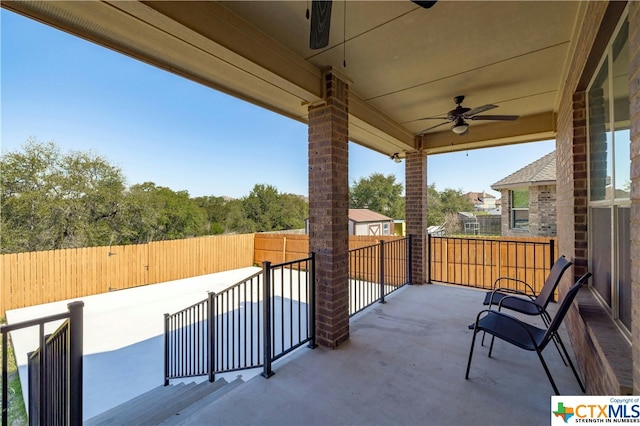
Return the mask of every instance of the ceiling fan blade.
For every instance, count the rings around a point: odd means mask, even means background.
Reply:
[[[499,107],[496,105],[488,104],[470,110],[463,114],[464,119],[465,118],[469,118],[475,115],[485,111],[493,109]]]
[[[414,121],[425,120],[430,120],[434,119],[441,120],[448,120],[450,119],[446,116],[441,116],[443,117],[425,117],[414,120]]]
[[[437,1],[420,1],[412,0],[412,2],[426,9],[428,9],[432,7]]]
[[[448,121],[430,127],[422,130],[416,134],[419,135],[426,133],[428,131],[433,129],[451,123]]]
[[[329,42],[332,0],[312,0],[311,23],[309,49],[321,49],[327,47]]]
[[[508,121],[513,121],[518,119],[520,117],[517,115],[480,115],[482,116],[477,116],[469,117],[469,119],[474,120],[487,120]]]

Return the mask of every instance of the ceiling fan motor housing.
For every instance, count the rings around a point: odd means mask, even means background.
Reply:
[[[458,107],[450,111],[449,111],[447,116],[450,121],[454,121],[457,117],[461,117],[467,112],[471,110],[470,108],[462,107],[463,106],[458,106]]]

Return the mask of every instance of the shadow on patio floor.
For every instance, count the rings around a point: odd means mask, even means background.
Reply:
[[[370,425],[485,425],[508,424],[537,425],[550,423],[552,388],[535,353],[527,352],[501,341],[496,341],[492,358],[487,358],[488,346],[476,345],[469,381],[464,379],[472,332],[468,327],[482,307],[483,292],[474,289],[434,284],[418,286],[407,286],[388,298],[388,303],[376,305],[352,319],[350,326],[350,340],[334,350],[323,348],[299,350],[274,365],[275,375],[267,381],[261,377],[255,377],[205,408],[184,424],[332,425],[353,424]],[[551,344],[543,353],[562,395],[580,395],[581,391],[569,367],[565,367],[556,349]]]

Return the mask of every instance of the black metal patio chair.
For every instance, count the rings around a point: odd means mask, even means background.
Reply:
[[[483,331],[525,350],[536,352],[556,395],[560,394],[545,361],[541,354],[550,341],[556,339],[574,374],[583,392],[585,392],[585,388],[558,333],[559,328],[563,320],[582,285],[586,283],[591,275],[588,271],[571,287],[562,301],[557,312],[548,328],[540,328],[522,321],[510,315],[491,309],[486,309],[479,312],[473,325],[473,334],[465,378],[468,379],[477,332]],[[489,351],[489,357],[491,357],[493,346],[493,338]]]
[[[484,305],[496,305],[500,308],[510,309],[528,315],[542,315],[544,320],[550,320],[550,317],[546,311],[547,306],[552,299],[555,291],[565,271],[573,264],[563,255],[559,257],[553,265],[540,292],[536,295],[532,286],[528,283],[522,280],[510,277],[498,277],[494,283],[494,289],[485,293]],[[513,281],[521,284],[529,290],[529,292],[503,287],[499,287],[500,281]]]
[[[522,280],[510,277],[498,277],[494,283],[494,290],[486,292],[483,305],[497,305],[499,311],[503,309],[509,309],[523,314],[535,316],[540,315],[546,327],[548,327],[551,321],[551,317],[547,311],[548,304],[553,300],[554,293],[565,271],[573,264],[563,255],[558,258],[553,265],[548,275],[540,292],[536,295],[535,291],[530,284]],[[525,291],[499,286],[502,281],[512,281],[520,284],[529,291]],[[558,350],[562,358],[562,353],[558,347]],[[563,363],[567,364],[563,356]],[[483,336],[482,344],[484,344],[484,334]],[[558,343],[554,342],[557,348]]]

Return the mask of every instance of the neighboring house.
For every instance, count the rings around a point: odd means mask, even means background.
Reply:
[[[349,209],[348,213],[349,225],[349,235],[363,235],[367,236],[378,235],[386,235],[384,236],[394,235],[396,227],[393,219],[379,213],[366,209]],[[309,225],[309,220],[308,217],[305,221],[305,226],[306,232],[308,235]]]
[[[474,211],[486,211],[491,210],[496,208],[496,198],[492,195],[485,191],[480,192],[468,192],[463,196],[470,200],[474,207]]]
[[[545,156],[497,182],[491,185],[492,190],[501,191],[502,207],[502,236],[556,236],[557,227],[556,222],[556,159],[555,150]]]

